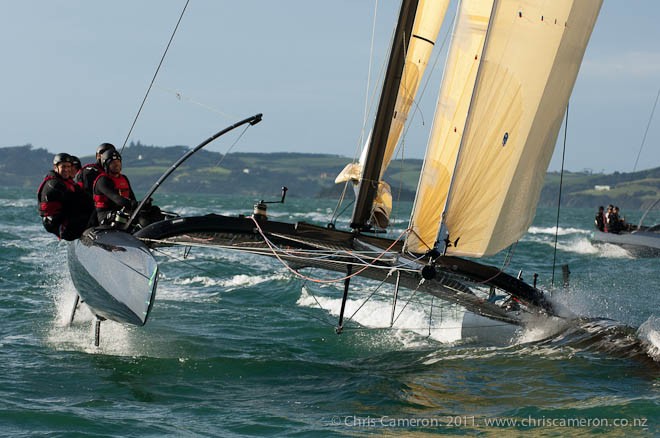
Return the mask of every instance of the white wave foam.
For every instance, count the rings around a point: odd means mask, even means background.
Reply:
[[[529,234],[545,234],[554,236],[556,234],[562,236],[576,234],[590,235],[592,231],[579,228],[569,227],[566,228],[562,227],[557,228],[556,226],[550,227],[543,227],[531,226],[528,230]]]
[[[407,306],[402,313],[403,304],[399,304],[395,312],[395,321],[391,328],[414,333],[418,336],[411,338],[402,334],[398,335],[398,340],[408,348],[416,346],[420,336],[427,337],[443,343],[451,343],[461,339],[461,330],[463,310],[455,306],[441,307],[436,305],[433,309],[433,317],[429,328],[429,310],[416,302]],[[390,328],[391,314],[391,303],[373,297],[364,304],[364,299],[348,299],[345,308],[345,321],[351,319],[363,327],[374,328]],[[320,296],[313,297],[305,286],[296,304],[302,307],[318,308],[319,306],[333,316],[338,317],[341,309],[341,298],[331,298]]]
[[[647,352],[655,361],[660,362],[660,317],[652,316],[644,322],[639,328],[637,334],[640,340],[642,340],[647,346]]]
[[[37,207],[37,203],[36,199],[0,199],[0,208],[20,208]]]
[[[616,245],[606,244],[594,244],[587,238],[578,237],[565,241],[557,241],[557,249],[561,251],[587,255],[596,255],[600,257],[620,259],[625,258],[632,258],[630,254],[624,249]],[[552,247],[555,245],[554,240],[543,240],[538,242]]]
[[[200,285],[204,287],[219,287],[231,290],[248,287],[269,281],[280,280],[286,279],[285,275],[279,274],[268,276],[259,276],[240,274],[239,275],[235,275],[230,278],[223,278],[217,279],[204,276],[195,276],[190,278],[174,279],[173,283],[179,285]]]

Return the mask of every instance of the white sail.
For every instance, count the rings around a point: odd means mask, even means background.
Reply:
[[[603,0],[495,0],[485,44],[446,205],[443,220],[449,234],[449,240],[456,243],[447,249],[447,254],[477,257],[494,254],[516,241],[531,225],[545,175],[583,55]]]
[[[469,106],[485,39],[486,32],[494,0],[464,0],[459,7],[439,95],[435,114],[411,219],[410,227],[413,231],[407,238],[406,249],[416,253],[424,253],[433,247],[437,236],[442,210],[445,204]]]

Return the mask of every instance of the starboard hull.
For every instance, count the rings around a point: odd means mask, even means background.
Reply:
[[[68,249],[68,265],[72,280],[82,300],[96,316],[113,321],[141,326],[145,324],[154,301],[157,284],[158,265],[148,248],[139,240],[128,233],[115,229],[100,230],[88,229],[79,240],[70,243]]]
[[[639,257],[660,257],[660,232],[646,231],[641,231],[614,233],[607,233],[598,231],[594,231],[591,239],[593,243],[605,243],[617,245],[625,249],[634,256]]]

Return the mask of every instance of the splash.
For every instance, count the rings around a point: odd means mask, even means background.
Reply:
[[[132,356],[140,354],[140,348],[134,347],[132,333],[135,328],[110,321],[103,321],[101,336],[102,341],[100,347],[94,347],[95,316],[84,303],[79,303],[75,311],[75,317],[70,325],[71,318],[77,293],[68,275],[60,279],[53,294],[55,311],[52,323],[46,335],[46,343],[54,349],[64,351],[80,351],[90,354],[109,354],[121,356]]]
[[[660,362],[660,317],[652,316],[640,326],[637,332],[637,335],[642,342],[646,347],[648,355],[656,362]]]
[[[391,328],[397,331],[404,331],[415,334],[414,338],[403,334],[395,335],[406,348],[414,347],[420,336],[444,343],[451,343],[461,340],[463,310],[455,306],[434,306],[433,313],[429,313],[430,307],[417,302],[411,303],[402,311],[404,304],[399,304],[395,310],[393,325],[392,321],[392,304],[381,297],[373,297],[365,302],[366,297],[347,300],[344,314],[345,322],[350,320],[365,328]],[[329,298],[324,296],[312,295],[307,288],[303,287],[299,298],[296,304],[302,307],[320,308],[335,317],[339,316],[342,302],[341,298]]]

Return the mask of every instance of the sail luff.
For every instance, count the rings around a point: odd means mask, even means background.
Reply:
[[[521,237],[532,222],[546,171],[553,151],[565,111],[585,49],[603,0],[555,0],[551,2],[528,0],[501,0],[495,5],[474,96],[466,123],[461,155],[454,172],[451,197],[448,202],[444,219],[452,240],[459,239],[459,244],[448,249],[447,254],[477,257],[495,254]]]
[[[369,228],[373,202],[376,195],[392,119],[395,109],[396,100],[404,66],[406,49],[413,27],[416,9],[418,4],[418,0],[403,0],[393,40],[389,59],[380,99],[366,157],[351,221],[351,228],[358,230]]]
[[[411,215],[410,226],[413,232],[406,239],[406,250],[415,253],[424,253],[434,247],[441,219],[441,214],[445,206],[459,149],[463,136],[464,128],[482,55],[488,25],[493,7],[493,0],[463,0],[459,5],[452,35],[452,39],[445,64],[444,72],[431,131],[417,190],[417,194]]]

